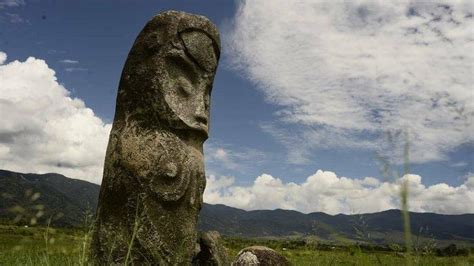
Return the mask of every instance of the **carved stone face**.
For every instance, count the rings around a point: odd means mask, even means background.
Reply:
[[[167,75],[166,81],[162,83],[166,103],[183,123],[190,129],[200,131],[207,136],[209,127],[209,116],[210,94],[217,64],[217,58],[213,42],[205,33],[198,31],[185,31],[180,34],[181,46],[185,49],[177,49],[169,53],[165,58],[165,67]]]

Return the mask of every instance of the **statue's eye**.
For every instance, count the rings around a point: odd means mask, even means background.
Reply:
[[[190,61],[185,58],[177,56],[166,57],[166,70],[171,80],[177,80],[183,77],[190,83],[195,84],[198,82],[200,72],[198,70],[194,64]]]

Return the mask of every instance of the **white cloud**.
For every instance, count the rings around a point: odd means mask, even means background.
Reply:
[[[28,22],[28,21],[24,19],[19,15],[15,13],[5,13],[5,16],[7,20],[11,23],[21,23]]]
[[[83,101],[77,98],[71,98],[68,90],[58,83],[54,70],[50,69],[44,60],[29,57],[25,62],[14,61],[4,65],[0,65],[0,112],[2,116],[2,123],[0,123],[0,168],[16,171],[41,173],[48,172],[57,172],[67,176],[97,183],[101,182],[106,147],[111,126],[110,124],[106,124],[89,109],[85,105]]]
[[[255,149],[244,147],[234,147],[230,145],[226,144],[211,142],[206,142],[204,146],[205,154],[206,165],[210,168],[214,170],[231,170],[246,171],[248,166],[256,163],[260,163],[267,159],[268,155],[263,152],[259,151]]]
[[[280,119],[270,127],[266,125],[265,129],[289,147],[292,162],[304,164],[306,155],[313,149],[324,147],[337,147],[375,150],[399,158],[400,152],[394,153],[393,147],[385,147],[385,137],[389,131],[394,143],[404,143],[402,131],[409,132],[411,162],[418,163],[447,159],[447,154],[462,144],[474,141],[473,130],[474,109],[473,76],[473,1],[467,1],[309,1],[295,1],[274,0],[270,1],[242,1],[229,36],[225,40],[231,65],[240,70],[265,93],[267,100],[283,107],[277,114]],[[289,133],[284,130],[288,124],[300,126]]]
[[[229,154],[230,153],[222,148],[217,148],[214,152],[209,154],[210,155],[210,159],[211,161],[215,160],[220,162],[224,164],[227,168],[232,169],[236,169],[238,166],[236,162],[232,159],[230,158]]]
[[[7,58],[7,54],[3,52],[0,51],[0,65],[4,64],[6,62]]]
[[[468,163],[464,161],[459,161],[461,162],[458,162],[451,164],[451,167],[464,167],[468,166]]]
[[[345,177],[338,177],[334,172],[318,170],[315,174],[311,175],[302,184],[292,183],[283,183],[281,179],[265,174],[259,175],[251,186],[235,186],[233,177],[225,177],[217,178],[211,175],[207,180],[207,185],[204,195],[205,202],[213,204],[223,204],[248,210],[263,209],[273,209],[277,208],[295,210],[306,213],[313,212],[324,212],[330,214],[346,213],[345,214],[378,212],[384,210],[400,208],[400,192],[401,184],[406,180],[409,185],[409,207],[411,211],[422,212],[431,212],[447,214],[474,213],[474,176],[468,177],[464,183],[456,188],[443,183],[430,186],[423,185],[421,176],[412,174],[406,175],[394,182],[382,182],[369,176],[363,179],[353,179]]]
[[[62,63],[67,64],[78,64],[79,62],[80,61],[69,59],[64,59],[59,61]]]
[[[88,70],[87,68],[77,67],[68,67],[70,68],[65,68],[65,71],[68,72],[83,72]]]
[[[25,1],[23,0],[0,0],[0,9],[4,8],[5,7],[17,7],[25,4]]]

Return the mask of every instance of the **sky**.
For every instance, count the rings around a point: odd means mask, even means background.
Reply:
[[[86,0],[80,1],[0,0],[0,168],[14,171],[40,173],[54,172],[100,184],[106,147],[115,111],[115,100],[123,64],[137,35],[149,19],[160,12],[173,9],[207,16],[219,28],[222,42],[221,57],[212,92],[210,137],[205,144],[207,186],[203,200],[213,204],[220,203],[244,209],[293,209],[307,213],[321,211],[332,214],[375,212],[399,207],[399,189],[403,182],[409,182],[410,210],[452,214],[474,213],[474,114],[473,66],[474,34],[472,1],[285,1],[281,0],[255,1],[164,1]]]

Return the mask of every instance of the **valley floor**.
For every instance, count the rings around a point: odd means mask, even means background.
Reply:
[[[474,265],[474,254],[472,253],[461,256],[441,257],[429,252],[423,255],[409,255],[399,252],[368,251],[354,246],[341,248],[324,245],[324,250],[315,246],[303,245],[297,242],[282,240],[256,240],[233,238],[224,238],[224,242],[231,257],[235,257],[239,250],[250,245],[264,245],[273,248],[288,258],[293,265],[451,265]],[[43,227],[22,227],[7,225],[0,225],[0,265],[87,265],[87,251],[90,234],[80,230],[47,228]]]

